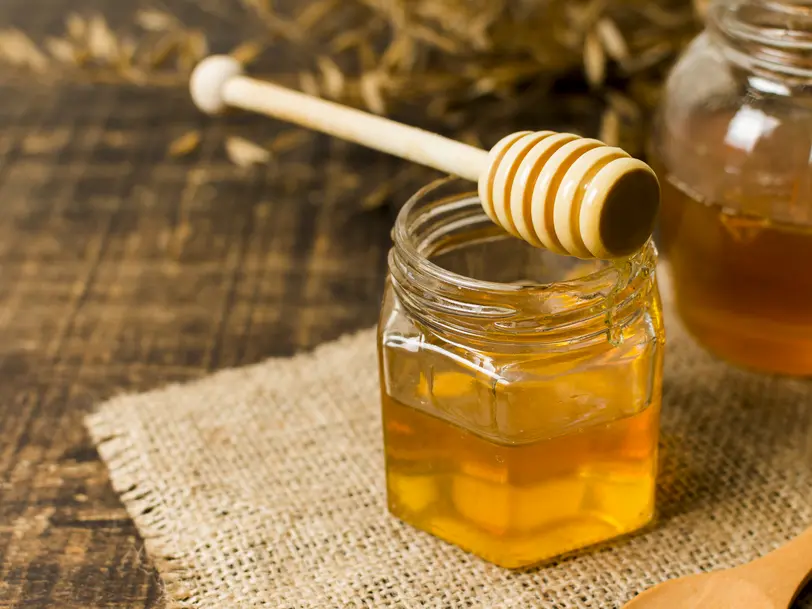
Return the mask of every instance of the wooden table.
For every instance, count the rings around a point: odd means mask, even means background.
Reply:
[[[135,529],[109,485],[106,473],[82,426],[83,414],[110,395],[199,377],[219,368],[248,364],[273,355],[287,355],[376,322],[394,207],[360,210],[359,196],[405,166],[395,161],[319,137],[280,157],[278,166],[244,170],[229,162],[222,151],[226,135],[244,134],[264,143],[284,127],[246,116],[225,123],[198,116],[182,89],[152,90],[116,87],[41,87],[0,85],[0,503],[0,607],[161,607],[161,589]],[[188,157],[173,159],[165,153],[171,140],[195,127],[205,130],[202,146]],[[344,163],[366,168],[362,182],[353,176]]]

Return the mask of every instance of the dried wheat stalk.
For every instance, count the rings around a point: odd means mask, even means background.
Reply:
[[[273,78],[276,67],[265,47],[282,44],[295,48],[303,66],[296,78],[302,90],[382,113],[392,113],[409,104],[419,103],[432,119],[445,122],[458,135],[472,132],[470,117],[489,113],[493,123],[537,101],[524,92],[528,88],[539,92],[563,76],[580,73],[589,89],[608,103],[601,124],[601,137],[639,153],[647,115],[656,102],[664,68],[698,29],[697,11],[704,10],[704,0],[312,0],[297,3],[293,13],[279,14],[270,0],[213,0],[223,15],[241,14],[251,35],[231,52],[261,75]],[[83,75],[100,80],[120,80],[143,84],[185,86],[191,67],[208,52],[207,33],[189,26],[168,12],[150,7],[146,0],[142,9],[133,12],[132,27],[125,32],[114,31],[101,15],[67,14],[64,35],[36,42],[17,29],[0,30],[0,62],[51,76]],[[182,154],[192,143],[191,136],[174,147],[174,154]],[[478,100],[499,100],[499,104],[478,105]],[[250,30],[255,23],[261,26],[258,32]]]

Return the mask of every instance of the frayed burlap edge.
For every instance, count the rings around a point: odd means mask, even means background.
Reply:
[[[175,383],[143,393],[123,394],[106,402],[85,418],[85,424],[92,441],[110,473],[111,484],[137,528],[149,556],[159,574],[164,600],[168,609],[189,609],[196,601],[187,583],[196,578],[194,569],[181,566],[171,544],[173,523],[160,509],[162,497],[153,490],[144,490],[150,479],[149,470],[136,467],[143,455],[133,441],[133,437],[122,431],[118,414],[120,409],[126,409],[130,398],[146,399],[172,390],[189,391],[201,386],[227,382],[256,370],[263,370],[270,364],[289,365],[297,359],[316,360],[326,351],[342,351],[346,345],[362,340],[374,343],[375,329],[367,328],[346,334],[333,341],[290,357],[273,358],[244,367],[218,371],[207,377],[186,383]]]

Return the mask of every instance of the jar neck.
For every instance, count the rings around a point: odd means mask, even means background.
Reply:
[[[437,196],[451,180],[443,180],[419,192],[400,212],[393,231],[394,243],[389,259],[391,285],[401,303],[413,318],[447,336],[464,337],[466,342],[494,343],[572,344],[606,340],[608,331],[611,341],[647,309],[654,288],[653,275],[657,252],[651,242],[631,258],[609,263],[580,262],[593,270],[581,276],[555,278],[547,283],[530,280],[488,281],[448,270],[432,261],[449,252],[465,250],[468,257],[482,256],[480,246],[506,239],[511,247],[531,249],[530,255],[547,257],[528,265],[535,268],[548,267],[564,262],[572,266],[575,260],[547,252],[541,252],[505,233],[488,219],[475,193]],[[497,263],[513,265],[513,259],[502,259]]]
[[[709,32],[728,60],[746,71],[779,85],[778,87],[767,85],[767,90],[781,94],[780,86],[804,86],[812,84],[812,4],[803,1],[781,0],[716,0],[709,9],[707,19]]]

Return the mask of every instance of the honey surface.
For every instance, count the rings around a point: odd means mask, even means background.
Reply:
[[[660,172],[663,197],[661,221],[662,238],[661,252],[671,265],[678,309],[687,328],[713,353],[737,365],[768,372],[801,375],[812,375],[812,226],[770,220],[768,214],[734,211],[766,207],[764,200],[748,201],[746,196],[739,196],[735,208],[701,201],[685,193],[662,168]]]
[[[659,377],[642,379],[650,369],[651,355],[643,350],[632,350],[622,365],[629,375],[613,374],[613,367],[591,377],[587,374],[573,383],[518,382],[511,384],[500,398],[501,389],[469,375],[465,370],[440,372],[431,378],[421,373],[415,393],[431,395],[427,401],[447,415],[452,404],[458,400],[459,413],[469,412],[469,422],[479,422],[484,430],[500,427],[521,441],[506,442],[466,430],[458,425],[401,402],[383,392],[383,416],[386,452],[389,511],[404,521],[509,569],[531,565],[555,556],[638,529],[653,517],[656,470],[659,406]],[[648,387],[656,387],[649,400],[643,395]],[[586,394],[591,386],[596,393]]]

